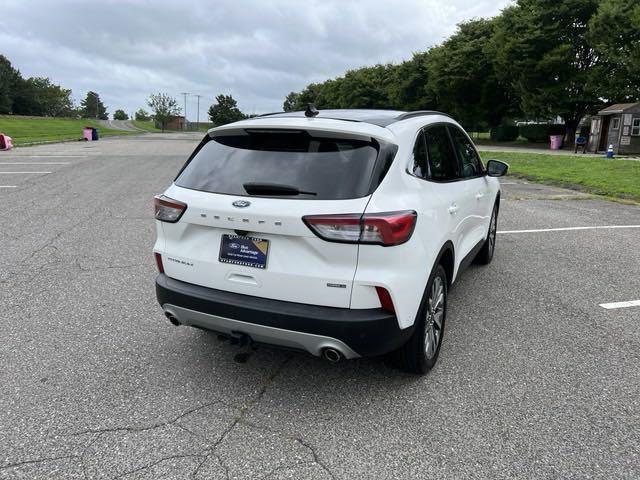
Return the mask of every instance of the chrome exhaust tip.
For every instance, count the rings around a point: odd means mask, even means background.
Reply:
[[[171,313],[169,312],[165,312],[165,315],[170,322],[175,326],[180,326],[181,324],[177,318]]]
[[[337,350],[333,348],[325,348],[323,351],[323,357],[328,361],[332,363],[336,363],[342,360],[344,358],[343,357],[342,353]]]

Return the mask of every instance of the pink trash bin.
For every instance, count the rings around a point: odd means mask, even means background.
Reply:
[[[551,135],[550,138],[550,149],[553,150],[557,150],[561,149],[562,145],[563,136],[561,135]]]
[[[12,138],[4,134],[0,134],[0,150],[9,150],[13,147],[12,142]]]
[[[88,141],[92,141],[93,128],[91,127],[84,127],[83,130],[83,138]]]

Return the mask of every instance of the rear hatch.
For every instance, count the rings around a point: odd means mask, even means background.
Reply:
[[[272,299],[309,304],[348,308],[358,256],[358,245],[354,243],[329,242],[318,237],[304,224],[303,217],[313,215],[364,213],[372,191],[380,182],[393,158],[395,147],[382,141],[364,137],[298,129],[238,129],[207,137],[196,150],[165,195],[186,204],[186,210],[177,223],[160,222],[164,245],[159,241],[166,275],[173,278],[206,287]]]

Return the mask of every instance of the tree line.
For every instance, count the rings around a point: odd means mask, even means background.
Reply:
[[[285,111],[304,109],[309,102],[320,108],[375,108],[409,110],[440,110],[451,114],[469,130],[484,131],[516,119],[552,119],[559,116],[565,124],[568,139],[574,133],[581,119],[607,103],[640,101],[640,3],[621,0],[518,0],[515,4],[504,9],[499,16],[488,19],[476,19],[459,24],[455,33],[441,44],[426,51],[414,53],[411,59],[398,64],[374,65],[347,71],[343,76],[307,85],[302,91],[289,93],[282,104]]]
[[[109,118],[108,112],[98,93],[90,90],[77,107],[73,102],[71,89],[66,89],[52,82],[49,78],[41,77],[24,78],[19,70],[15,69],[7,58],[0,54],[0,114],[9,114],[31,116],[95,118],[105,120]],[[147,101],[151,114],[142,108],[134,113],[135,120],[142,121],[155,120],[163,130],[169,122],[182,114],[176,98],[164,93],[151,94]],[[235,99],[230,95],[221,94],[216,96],[216,101],[208,109],[209,120],[216,126],[247,118],[240,110]],[[116,109],[113,115],[114,120],[129,120],[129,115],[122,109]]]
[[[148,120],[153,119],[156,123],[158,127],[164,131],[166,125],[181,114],[181,109],[176,98],[166,93],[159,92],[150,95],[147,100],[147,104],[152,111],[151,115],[141,109],[135,114],[136,120]],[[225,124],[248,118],[237,106],[237,101],[230,95],[220,94],[215,97],[215,102],[209,107],[208,112],[209,119],[212,124],[216,126]]]
[[[77,107],[72,98],[72,90],[61,87],[47,77],[34,77],[24,78],[19,70],[15,69],[7,58],[0,54],[0,114],[9,114],[31,116],[64,117],[74,117],[108,119],[107,109],[96,92],[90,91]]]
[[[0,114],[9,114],[13,113],[23,115],[46,116],[70,116],[74,110],[74,106],[71,96],[71,91],[53,83],[49,78],[37,77],[23,78],[20,72],[12,66],[11,62],[4,56],[0,54]]]

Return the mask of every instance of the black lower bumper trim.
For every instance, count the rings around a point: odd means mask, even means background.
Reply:
[[[156,295],[160,305],[170,304],[203,313],[260,325],[325,336],[341,340],[361,356],[380,355],[394,350],[403,344],[411,335],[413,328],[399,329],[396,316],[380,308],[370,309],[350,309],[318,306],[268,299],[207,288],[172,279],[161,273],[156,279]]]

